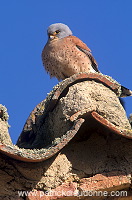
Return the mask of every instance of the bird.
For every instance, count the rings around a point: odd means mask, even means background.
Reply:
[[[99,69],[98,71],[98,66],[96,61],[92,55],[91,51],[85,43],[81,41],[78,37],[72,35],[72,32],[68,26],[62,23],[56,23],[50,25],[47,30],[48,38],[48,40],[42,51],[42,61],[46,71],[49,73],[51,78],[56,77],[59,81],[68,78],[73,75],[80,72],[93,73],[100,73]],[[123,86],[121,86],[121,97],[132,96],[132,91]],[[123,104],[122,100],[120,100],[122,104]]]
[[[77,73],[83,72],[90,73],[90,72],[95,73],[95,72],[99,73],[98,66],[96,61],[92,55],[91,51],[85,43],[81,41],[78,37],[74,36],[73,36],[72,32],[68,26],[62,23],[57,23],[50,25],[47,30],[48,40],[42,51],[42,61],[46,71],[48,72],[51,78],[56,77],[59,81],[68,78],[73,75]]]

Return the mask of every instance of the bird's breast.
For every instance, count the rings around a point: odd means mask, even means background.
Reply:
[[[48,71],[50,73],[51,77],[54,76],[55,76],[59,79],[64,79],[65,77],[69,77],[74,74],[76,73],[83,72],[87,72],[91,70],[91,63],[90,59],[86,56],[86,54],[79,50],[76,46],[71,43],[70,44],[70,45],[65,42],[61,43],[62,42],[56,42],[46,45],[43,51],[42,56],[43,61],[46,71]]]

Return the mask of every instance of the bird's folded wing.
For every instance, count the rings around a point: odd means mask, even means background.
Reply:
[[[93,56],[92,57],[91,50],[87,47],[88,46],[84,43],[78,38],[74,36],[69,36],[69,37],[79,50],[83,52],[88,56],[91,61],[93,69],[97,72],[99,72],[97,63]]]

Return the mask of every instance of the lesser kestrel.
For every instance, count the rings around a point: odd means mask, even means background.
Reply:
[[[61,23],[57,23],[49,26],[47,31],[48,35],[48,40],[42,52],[42,58],[44,66],[46,70],[50,75],[50,77],[55,77],[59,80],[62,80],[71,76],[74,74],[81,72],[88,72],[86,73],[93,72],[99,72],[97,64],[94,58],[91,53],[91,50],[87,47],[88,46],[84,43],[78,38],[72,35],[72,32],[67,25]]]

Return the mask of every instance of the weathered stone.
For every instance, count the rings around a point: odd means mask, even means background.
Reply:
[[[12,144],[8,132],[7,119],[3,118],[3,110],[0,115],[1,117],[0,126],[6,127],[4,132],[4,128],[0,129],[1,138],[0,151],[6,155],[1,154],[0,163],[1,167],[0,172],[0,198],[4,200],[16,199],[20,200],[24,199],[29,200],[49,200],[58,198],[63,199],[105,199],[105,196],[93,197],[86,195],[87,192],[104,191],[108,192],[126,190],[129,197],[131,195],[129,191],[131,186],[132,158],[132,150],[131,139],[132,137],[131,126],[126,116],[126,114],[118,98],[122,93],[121,86],[109,77],[95,74],[90,74],[88,79],[87,74],[81,74],[64,81],[54,88],[53,92],[49,94],[46,100],[37,105],[29,117],[24,127],[22,134],[18,143],[23,145],[27,148],[29,144],[32,149],[24,149]],[[115,199],[115,197],[108,196],[108,199]],[[33,149],[38,145],[39,149]],[[70,193],[73,197],[68,197]],[[49,196],[50,192],[54,195]]]

